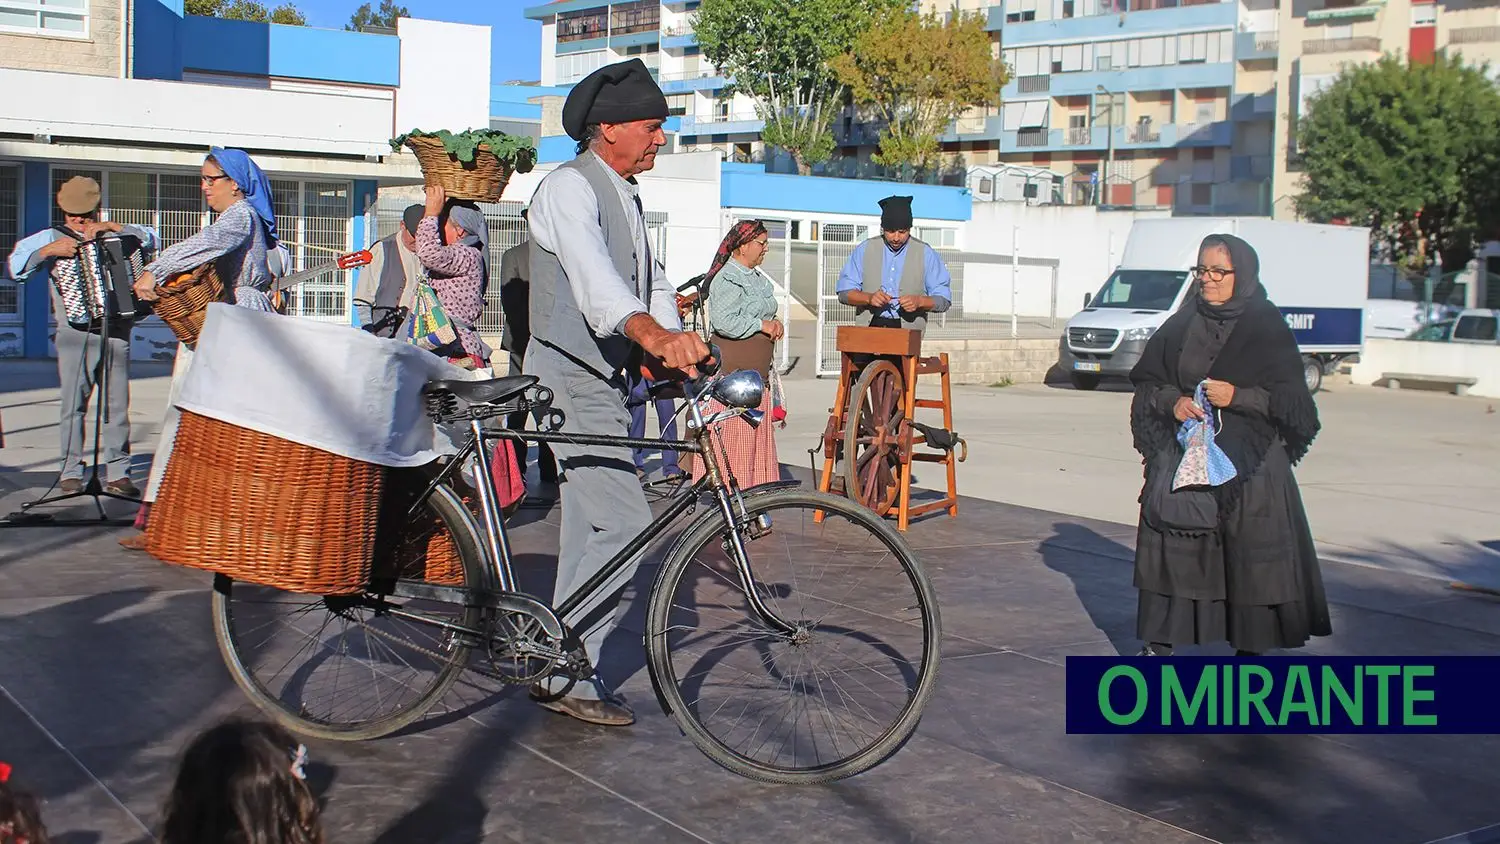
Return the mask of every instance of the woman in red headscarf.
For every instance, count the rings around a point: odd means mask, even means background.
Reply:
[[[759,372],[767,385],[759,410],[765,414],[763,423],[754,428],[740,418],[722,423],[713,437],[714,446],[728,456],[728,467],[742,488],[779,480],[781,475],[772,426],[772,391],[770,387],[770,368],[775,342],[784,336],[784,326],[777,317],[779,306],[771,280],[756,269],[764,260],[768,247],[769,234],[760,221],[740,221],[723,238],[711,268],[701,282],[701,294],[706,302],[707,320],[711,341],[720,347],[724,373],[748,368]],[[693,460],[694,481],[705,472],[701,460]],[[709,412],[721,410],[722,406],[710,400]]]

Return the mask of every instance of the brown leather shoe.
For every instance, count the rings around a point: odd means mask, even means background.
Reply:
[[[82,479],[74,478],[68,478],[60,481],[59,488],[61,493],[66,494],[73,494],[81,492],[84,487],[84,483]]]
[[[120,538],[119,543],[122,547],[132,550],[141,551],[146,551],[146,535],[143,531],[121,539]]]
[[[137,498],[142,494],[139,490],[128,477],[117,479],[106,484],[105,489],[109,492],[133,498]]]
[[[635,715],[629,706],[619,699],[603,700],[585,699],[571,696],[549,701],[540,699],[538,687],[533,687],[531,693],[532,700],[548,710],[569,716],[588,723],[604,726],[626,726],[634,723]]]

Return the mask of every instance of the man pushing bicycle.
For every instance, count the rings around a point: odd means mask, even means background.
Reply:
[[[558,167],[541,182],[530,204],[531,340],[524,354],[524,373],[536,376],[553,394],[552,406],[565,416],[560,432],[628,436],[631,418],[625,404],[629,389],[623,373],[638,349],[665,366],[696,377],[694,366],[710,357],[707,347],[694,332],[683,332],[674,289],[656,269],[635,176],[654,167],[656,150],[666,142],[661,126],[669,114],[665,96],[639,58],[600,68],[575,86],[564,103],[563,127],[578,143],[578,157]],[[561,602],[593,576],[651,522],[652,515],[636,474],[631,449],[579,446],[555,440],[551,446],[562,471],[562,524],[554,602]],[[581,640],[597,672],[590,682],[577,683],[565,697],[554,698],[565,680],[533,686],[532,695],[542,706],[590,723],[611,726],[632,724],[635,714],[605,681],[601,649],[619,618],[596,623],[584,621],[610,611],[639,564],[638,558],[596,602],[581,606],[565,622],[585,633]]]

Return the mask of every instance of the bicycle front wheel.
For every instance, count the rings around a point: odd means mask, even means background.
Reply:
[[[890,524],[844,498],[800,489],[747,497],[748,524],[738,529],[749,557],[751,586],[771,612],[794,628],[789,632],[765,621],[751,603],[731,548],[732,528],[719,512],[697,520],[664,563],[651,596],[646,649],[653,673],[671,715],[701,751],[725,768],[755,780],[806,785],[849,777],[874,767],[896,752],[917,727],[923,708],[934,693],[940,656],[941,626],[934,588],[906,542]]]

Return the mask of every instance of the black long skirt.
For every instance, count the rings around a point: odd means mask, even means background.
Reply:
[[[1139,591],[1137,634],[1145,642],[1178,646],[1226,641],[1237,650],[1256,652],[1303,646],[1313,636],[1328,636],[1332,632],[1324,585],[1311,531],[1289,460],[1279,442],[1270,449],[1262,465],[1248,481],[1232,512],[1221,515],[1219,531],[1204,536],[1167,535],[1148,526],[1143,518],[1139,524],[1135,563],[1135,585]]]

